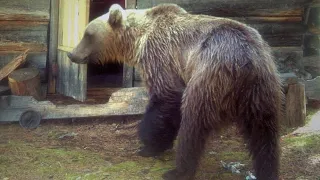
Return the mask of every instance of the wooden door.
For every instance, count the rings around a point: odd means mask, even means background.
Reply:
[[[69,52],[78,44],[82,37],[89,19],[89,0],[59,0],[59,13],[58,44],[57,61],[58,71],[56,84],[56,88],[57,92],[66,96],[72,97],[80,101],[84,101],[86,99],[87,85],[87,65],[81,64],[81,65],[71,62],[67,56],[67,52]]]

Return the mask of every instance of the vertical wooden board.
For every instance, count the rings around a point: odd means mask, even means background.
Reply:
[[[123,66],[123,81],[122,86],[125,88],[133,87],[134,85],[133,80],[134,82],[134,77],[133,79],[134,73],[134,68],[129,66],[125,64]],[[125,8],[128,9],[135,9],[136,7],[137,0],[125,0]]]
[[[89,0],[67,0],[69,1],[60,0],[59,25],[58,57],[59,74],[57,86],[57,91],[67,96],[73,97],[75,99],[82,101],[86,100],[87,80],[87,65],[81,65],[71,62],[67,56],[67,52],[71,51],[74,47],[78,44],[82,37],[85,29],[88,22],[89,14]]]
[[[52,94],[56,92],[56,74],[54,74],[58,72],[53,72],[55,68],[56,69],[57,61],[58,55],[57,57],[58,38],[58,34],[59,34],[58,30],[59,22],[59,0],[51,0],[50,15],[50,22],[49,26],[50,30],[49,41],[48,66],[47,64],[48,74],[48,93],[52,93]]]

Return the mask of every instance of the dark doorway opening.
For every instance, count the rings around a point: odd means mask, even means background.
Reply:
[[[102,65],[100,64],[89,63],[87,68],[87,82],[88,90],[90,90],[90,88],[117,88],[122,87],[123,75],[123,64],[117,63],[110,63]],[[91,21],[96,18],[108,12],[111,5],[116,3],[121,5],[124,9],[125,5],[125,0],[90,0],[90,8],[89,21]]]

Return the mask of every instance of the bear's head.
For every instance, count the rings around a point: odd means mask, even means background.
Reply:
[[[117,56],[119,56],[119,49],[118,45],[122,42],[120,42],[119,33],[125,28],[126,18],[126,14],[122,7],[117,4],[115,4],[110,7],[109,12],[95,19],[88,24],[81,40],[77,46],[71,51],[73,52],[68,52],[67,55],[71,61],[80,64],[85,64],[91,61],[95,61],[92,63],[103,63],[107,60],[116,60]]]

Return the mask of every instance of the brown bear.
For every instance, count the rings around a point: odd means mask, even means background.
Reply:
[[[164,174],[163,179],[178,179],[183,180],[194,179],[199,160],[207,139],[211,133],[217,133],[222,127],[235,123],[242,133],[248,145],[248,149],[253,159],[253,164],[257,180],[279,180],[279,130],[278,121],[281,116],[281,105],[283,97],[280,79],[268,45],[256,30],[242,23],[230,19],[201,15],[191,15],[176,4],[162,4],[149,9],[137,10],[124,10],[118,5],[113,5],[107,13],[89,23],[81,41],[68,56],[75,63],[88,63],[89,59],[96,62],[117,61],[131,65],[140,69],[150,96],[149,102],[144,117],[139,126],[138,134],[144,145],[138,153],[142,156],[155,156],[173,147],[173,142],[177,136],[176,168]]]

